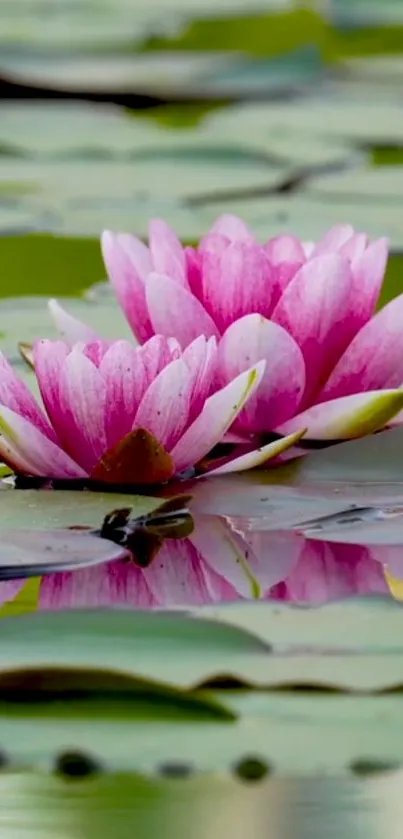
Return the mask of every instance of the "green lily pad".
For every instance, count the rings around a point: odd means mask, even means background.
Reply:
[[[369,98],[361,96],[361,102],[356,87],[352,93],[345,87],[339,89],[339,95],[331,99],[315,95],[308,99],[303,99],[271,105],[267,118],[267,124],[277,131],[281,130],[293,133],[299,132],[318,135],[322,138],[331,138],[366,145],[376,142],[401,143],[403,136],[403,119],[397,98],[393,97],[393,92],[380,103],[375,97]]]
[[[6,54],[2,61],[3,72],[15,83],[61,92],[68,90],[76,94],[88,92],[115,95],[119,94],[152,95],[168,100],[186,97],[219,100],[227,96],[243,96],[261,91],[297,89],[320,77],[323,67],[317,50],[308,47],[285,56],[261,60],[219,47],[215,50],[193,52],[181,50],[171,52],[167,50],[135,53],[117,52],[70,54],[66,53],[56,56]]]
[[[332,603],[312,609],[304,606],[290,606],[276,602],[237,603],[206,606],[197,611],[198,616],[221,621],[231,626],[240,627],[273,645],[273,652],[304,652],[306,656],[324,651],[331,652],[338,664],[343,656],[367,655],[374,654],[381,661],[383,652],[386,664],[387,657],[396,654],[399,658],[403,648],[403,642],[398,629],[403,619],[403,606],[385,597],[373,597]],[[331,659],[311,661],[317,675],[323,667],[331,666]],[[366,676],[362,673],[357,675],[358,680]],[[345,658],[346,669],[350,665]],[[374,671],[374,683],[377,677]]]
[[[20,341],[30,343],[42,337],[55,339],[59,337],[55,326],[48,309],[48,297],[31,297],[7,298],[0,301],[0,322],[4,324],[3,334],[0,338],[0,348],[9,358],[17,363],[20,373],[34,380],[33,374],[19,356],[18,345]],[[89,325],[102,337],[108,340],[119,339],[126,339],[134,342],[134,338],[117,303],[105,296],[99,296],[95,304],[90,295],[85,298],[59,299],[71,314]]]
[[[132,507],[134,516],[144,515],[157,507],[162,502],[157,498],[126,494],[68,490],[50,491],[4,489],[1,493],[1,503],[2,515],[0,523],[0,531],[19,528],[44,530],[76,526],[86,526],[97,529],[101,527],[104,517],[114,509]]]
[[[372,199],[377,205],[379,210],[383,205],[390,206],[399,202],[403,185],[403,166],[385,166],[359,171],[351,172],[347,175],[322,175],[311,179],[309,185],[309,191],[335,201],[340,200],[358,204]]]
[[[371,238],[389,236],[393,248],[403,249],[403,224],[398,202],[385,202],[380,205],[375,201],[362,200],[358,201],[351,200],[350,196],[342,196],[338,202],[330,196],[316,192],[312,189],[286,197],[279,195],[263,197],[251,196],[245,191],[244,198],[234,192],[232,199],[230,193],[226,199],[203,205],[203,214],[206,219],[206,225],[210,226],[218,215],[229,212],[242,216],[253,228],[260,240],[284,233],[293,233],[307,241],[316,240],[334,225],[349,221],[357,230],[365,230]]]
[[[383,600],[351,601],[311,610],[264,603],[253,605],[247,603],[213,607],[202,607],[191,617],[179,613],[116,611],[74,611],[74,621],[70,612],[45,612],[3,620],[0,647],[0,669],[29,667],[104,667],[188,689],[227,679],[239,681],[249,686],[274,689],[307,685],[325,688],[369,693],[403,688],[403,646],[400,639],[403,622],[403,607],[387,598]],[[376,620],[383,619],[381,633]]]

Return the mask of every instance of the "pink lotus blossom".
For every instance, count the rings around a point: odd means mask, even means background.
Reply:
[[[219,339],[218,379],[222,385],[263,358],[267,363],[260,387],[238,418],[234,428],[241,436],[262,435],[271,432],[286,434],[307,427],[306,439],[338,440],[362,436],[385,427],[403,406],[398,390],[403,382],[403,294],[374,315],[387,261],[388,245],[386,238],[370,242],[367,236],[344,224],[330,230],[319,242],[306,244],[293,235],[281,235],[260,245],[242,220],[230,215],[219,218],[197,248],[183,247],[170,227],[158,218],[150,223],[148,247],[132,235],[103,233],[102,250],[108,273],[127,320],[140,343],[157,333],[176,338],[184,348],[201,334]]]
[[[177,342],[155,335],[141,347],[134,348],[126,341],[110,343],[96,341],[71,348],[64,342],[38,341],[33,350],[34,367],[44,407],[39,405],[25,383],[21,381],[4,357],[0,355],[0,457],[18,473],[33,476],[81,479],[88,477],[115,483],[158,483],[190,469],[206,457],[223,436],[258,385],[264,371],[265,361],[260,362],[235,377],[225,386],[216,386],[217,346],[215,338],[199,337],[182,352]],[[290,438],[247,453],[223,467],[225,471],[249,468],[276,454],[295,440],[292,434]]]

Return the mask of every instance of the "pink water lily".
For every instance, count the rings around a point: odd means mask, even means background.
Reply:
[[[265,361],[252,366],[223,386],[216,386],[217,346],[215,338],[199,337],[182,352],[177,342],[155,335],[141,347],[134,347],[124,340],[110,343],[95,341],[70,348],[65,342],[39,341],[33,347],[33,363],[44,406],[38,404],[25,383],[20,379],[4,357],[0,355],[0,457],[19,474],[54,478],[92,478],[114,483],[158,483],[188,470],[204,459],[220,440],[257,387],[264,372]],[[295,440],[292,434],[290,438],[244,454],[237,465],[237,459],[224,463],[225,470],[248,468],[276,454]]]
[[[403,294],[374,315],[387,263],[388,245],[386,238],[371,242],[366,235],[345,224],[331,229],[319,242],[306,244],[293,235],[281,235],[260,245],[242,219],[229,215],[220,217],[196,248],[183,247],[167,223],[157,219],[150,222],[148,246],[132,235],[105,232],[101,238],[105,264],[118,299],[135,336],[142,343],[156,332],[177,339],[184,349],[201,334],[219,341],[217,379],[222,386],[263,358],[268,362],[259,388],[242,412],[231,430],[242,437],[258,437],[273,432],[283,435],[307,427],[306,439],[334,441],[362,436],[380,430],[392,421],[401,422],[403,370]],[[94,334],[53,303],[52,312],[69,341]]]

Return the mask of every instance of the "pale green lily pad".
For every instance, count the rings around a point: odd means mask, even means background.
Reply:
[[[270,192],[287,180],[289,170],[283,166],[274,166],[251,155],[235,154],[235,160],[218,149],[211,153],[200,148],[185,150],[178,141],[176,149],[174,145],[163,155],[158,152],[136,157],[130,161],[66,160],[63,164],[7,158],[7,163],[0,164],[1,189],[12,198],[18,192],[20,209],[37,215],[39,227],[53,232],[74,235],[97,236],[103,228],[131,230],[142,236],[146,235],[150,216],[163,216],[174,226],[181,237],[187,239],[199,238],[208,228],[209,218],[202,208],[187,206],[187,199],[203,197],[204,201],[217,193],[231,190],[260,189],[264,184]]]
[[[18,201],[14,206],[11,202],[7,207],[6,202],[2,207],[1,200],[1,186],[0,189],[0,233],[4,235],[19,235],[34,232],[41,229],[42,225],[40,216],[34,209],[26,208],[18,205]],[[42,219],[42,223],[45,225]]]
[[[222,621],[228,625],[241,627],[264,641],[273,645],[274,651],[291,652],[318,653],[321,649],[330,652],[338,659],[344,655],[373,654],[380,658],[403,652],[403,637],[400,629],[403,619],[403,606],[385,597],[372,597],[367,599],[355,598],[312,608],[304,606],[291,606],[277,602],[236,603],[207,606],[195,611],[200,617]],[[332,663],[328,659],[327,663],[317,661],[314,665],[317,673]]]
[[[105,104],[99,105],[89,102],[36,100],[34,104],[9,100],[2,104],[2,118],[0,126],[0,145],[23,155],[30,156],[34,155],[60,158],[69,155],[75,155],[116,157],[130,153],[139,148],[147,148],[149,144],[165,137],[167,132],[163,132],[149,120],[132,118],[122,109],[117,106]]]
[[[49,163],[7,158],[6,162],[0,164],[0,181],[11,188],[20,183],[31,185],[32,190],[37,189],[36,200],[40,192],[45,208],[61,214],[64,206],[70,201],[75,208],[98,201],[100,205],[109,201],[117,203],[131,198],[134,203],[143,196],[153,196],[157,199],[171,200],[185,198],[190,195],[232,188],[255,188],[265,185],[271,188],[282,182],[288,170],[284,167],[271,165],[258,160],[238,159],[236,169],[233,168],[231,157],[228,161],[223,153],[212,155],[202,149],[186,152],[182,149],[178,139],[177,164],[173,166],[168,156],[150,155],[145,159],[134,159],[126,162],[89,160],[65,161],[61,167],[59,163]],[[172,143],[171,153],[174,159],[176,149]]]
[[[341,139],[332,140],[322,134],[320,126],[307,130],[293,130],[288,126],[283,126],[273,115],[272,107],[266,104],[250,103],[230,106],[209,116],[198,130],[198,134],[204,143],[220,140],[231,145],[238,145],[257,153],[272,155],[296,164],[319,166],[341,164],[349,165],[362,163],[365,157],[354,150],[351,145]],[[294,105],[290,103],[287,107],[292,111]],[[274,114],[279,113],[274,105]]]
[[[107,513],[119,508],[132,507],[134,516],[147,514],[161,503],[159,499],[145,496],[125,494],[67,490],[50,492],[34,490],[23,490],[3,489],[1,493],[1,511],[0,529],[14,529],[20,527],[26,529],[53,529],[69,527],[78,525],[98,529],[102,524],[103,520]]]
[[[323,137],[348,140],[367,145],[377,142],[401,144],[403,140],[403,115],[397,98],[389,100],[386,95],[381,103],[372,93],[372,101],[364,96],[351,96],[346,88],[340,88],[340,97],[325,98],[315,95],[308,99],[304,98],[293,102],[270,105],[272,129],[287,129],[292,132],[301,131],[317,133]]]
[[[401,56],[393,55],[378,55],[369,57],[352,57],[344,60],[343,65],[350,79],[354,82],[377,85],[378,89],[382,86],[385,88],[395,88],[397,93],[403,78],[403,60]]]
[[[18,345],[20,341],[30,343],[39,338],[48,338],[53,339],[60,338],[48,308],[49,297],[32,297],[6,298],[0,301],[0,321],[3,325],[3,332],[0,338],[0,349],[11,359],[17,362],[19,367],[24,367],[18,351]],[[117,302],[105,297],[98,297],[96,304],[89,295],[87,298],[77,298],[59,299],[69,313],[87,324],[102,337],[108,340],[117,339],[125,339],[136,342]]]
[[[337,24],[341,25],[368,26],[372,28],[379,26],[386,25],[391,26],[403,23],[403,12],[400,0],[383,0],[382,4],[374,0],[332,0],[332,8],[333,18]]]
[[[347,200],[351,204],[360,204],[364,202],[373,201],[382,216],[384,206],[389,207],[394,204],[400,205],[403,188],[403,166],[384,166],[376,168],[369,168],[343,174],[330,174],[313,177],[309,183],[309,192],[314,193],[334,202]]]
[[[108,93],[131,93],[170,98],[180,96],[220,98],[242,94],[271,87],[275,89],[300,86],[318,76],[318,60],[314,61],[312,71],[307,60],[302,61],[299,54],[261,61],[253,57],[244,57],[234,52],[217,50],[194,52],[164,50],[160,52],[118,53],[107,52],[99,55],[90,53],[53,56],[30,56],[6,55],[2,61],[2,69],[12,81],[62,92],[66,90],[79,94],[86,91]]]
[[[257,758],[278,776],[323,774],[348,775],[354,763],[367,758],[378,759],[379,763],[402,764],[403,752],[399,731],[403,722],[402,697],[336,697],[305,694],[232,693],[227,691],[207,694],[206,698],[223,702],[241,717],[233,723],[217,719],[210,722],[199,713],[199,719],[192,720],[190,714],[190,696],[188,713],[178,704],[176,715],[171,711],[171,719],[158,719],[152,704],[145,708],[132,698],[130,703],[122,700],[46,703],[34,705],[26,701],[22,707],[8,703],[4,711],[0,708],[0,732],[3,747],[10,755],[15,768],[40,768],[48,771],[54,769],[58,756],[66,752],[66,740],[70,748],[97,761],[101,772],[123,772],[155,774],[166,765],[189,767],[189,773],[213,772],[228,776],[242,760]],[[184,797],[189,783],[177,785]],[[89,782],[79,787],[83,795]],[[52,806],[57,787],[53,787]],[[160,718],[164,709],[161,701]]]
[[[18,6],[11,0],[4,0],[2,7],[2,28],[0,34],[1,40],[11,51],[11,47],[52,48],[67,48],[69,52],[85,49],[94,50],[110,50],[112,46],[127,49],[132,48],[134,43],[151,34],[166,34],[167,30],[173,33],[179,32],[188,17],[213,16],[245,10],[245,0],[231,0],[230,4],[224,0],[209,0],[201,7],[197,0],[154,0],[146,5],[134,5],[128,0],[88,0],[82,3],[75,3],[70,0],[51,8],[51,14],[41,14],[40,0],[19,0]],[[253,14],[270,8],[274,11],[280,6],[291,5],[292,0],[254,0],[248,11]]]
[[[402,606],[386,598],[373,608],[370,601],[363,601],[356,609],[354,601],[341,604],[338,613],[333,605],[314,610],[259,603],[254,607],[246,604],[220,607],[201,607],[192,618],[180,613],[116,611],[75,611],[73,621],[70,613],[51,612],[22,616],[17,620],[3,619],[0,646],[0,668],[4,669],[32,666],[101,667],[171,684],[183,689],[204,685],[216,679],[229,678],[254,686],[275,688],[298,685],[311,685],[351,691],[377,692],[403,686]],[[381,633],[376,620],[381,613],[384,619]],[[315,629],[320,642],[307,640]]]
[[[241,216],[253,227],[259,239],[263,240],[281,233],[292,233],[307,241],[316,240],[332,226],[347,222],[359,230],[365,230],[372,239],[385,235],[390,237],[392,247],[398,249],[403,247],[403,222],[401,210],[398,202],[384,202],[381,207],[376,201],[363,200],[359,201],[351,200],[351,196],[344,196],[341,201],[309,190],[286,197],[282,196],[254,197],[245,192],[245,199],[241,200],[240,196],[235,193],[233,198],[229,195],[227,199],[204,205],[202,209],[209,226],[219,214],[231,212]],[[340,173],[337,178],[342,177]]]

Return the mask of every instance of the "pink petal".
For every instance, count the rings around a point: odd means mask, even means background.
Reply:
[[[63,365],[70,351],[68,346],[65,342],[59,341],[39,340],[34,343],[33,350],[33,356],[35,371],[40,389],[41,395],[48,415],[52,424],[58,433],[59,426],[60,410],[59,390],[61,373]],[[63,427],[60,429],[63,435]]]
[[[166,540],[154,560],[143,572],[147,584],[152,594],[159,604],[168,607],[177,606],[200,605],[211,602],[211,598],[206,580],[206,576],[199,555],[189,540]]]
[[[272,291],[270,313],[273,311],[282,295],[289,284],[303,265],[302,262],[295,263],[288,262],[285,262],[273,267],[272,280]]]
[[[50,439],[56,441],[55,433],[46,418],[26,384],[18,377],[13,369],[2,354],[0,352],[0,403],[24,417]]]
[[[303,246],[301,242],[297,237],[289,235],[280,235],[267,241],[264,246],[264,250],[270,261],[275,265],[279,265],[283,262],[294,263],[304,263],[306,258]]]
[[[101,374],[88,358],[83,355],[78,349],[73,349],[64,363],[61,374],[59,394],[60,402],[60,408],[56,428],[63,430],[63,442],[68,449],[85,470],[90,473],[107,449],[108,445],[105,426],[106,401],[107,395],[106,386]]]
[[[243,242],[235,242],[225,249],[220,255],[205,253],[203,263],[203,295],[206,308],[212,316],[218,328],[222,333],[235,320],[249,313],[258,312],[264,316],[268,316],[271,309],[272,287],[272,269],[263,249],[256,245]]]
[[[309,403],[353,337],[356,327],[355,308],[360,306],[359,300],[351,298],[352,275],[348,261],[336,254],[328,254],[308,261],[299,271],[287,287],[272,315],[272,319],[291,334],[301,349],[305,360],[306,370],[306,387],[304,397],[304,405]]]
[[[201,266],[203,270],[203,261],[205,257],[205,254],[221,255],[231,244],[231,240],[226,236],[211,232],[200,240],[198,252],[201,257]]]
[[[190,538],[192,544],[208,567],[212,569],[217,576],[229,583],[234,593],[250,599],[258,594],[258,585],[249,566],[246,556],[248,552],[248,545],[244,543],[239,535],[233,532],[223,519],[216,516],[203,515],[197,518],[195,522],[195,529]]]
[[[95,365],[95,367],[99,368],[101,362],[109,348],[113,343],[101,340],[97,340],[88,343],[82,346],[82,351],[85,356]]]
[[[209,515],[197,517],[195,531],[190,539],[208,566],[229,583],[235,592],[245,598],[258,598],[262,592],[286,576],[297,561],[301,550],[301,537],[295,533],[287,534],[275,531],[254,533],[238,530],[223,519]]]
[[[304,549],[300,559],[288,578],[269,592],[269,598],[309,604],[318,604],[355,595],[375,593],[387,593],[388,589],[381,565],[373,560],[366,548],[353,545],[339,545],[306,540]]]
[[[302,242],[302,245],[306,259],[308,259],[312,256],[316,246],[315,242],[311,241],[304,241],[306,242]]]
[[[14,600],[17,596],[21,590],[25,583],[25,580],[9,580],[0,582],[0,604],[7,603]]]
[[[347,258],[353,263],[363,255],[368,245],[368,238],[366,234],[362,233],[355,233],[339,250],[339,254]]]
[[[191,292],[197,297],[201,296],[202,280],[202,255],[195,249],[187,245],[184,249],[186,264],[186,268],[188,283]]]
[[[265,368],[265,362],[260,362],[255,367],[241,374],[225,387],[215,393],[207,399],[200,414],[188,428],[174,448],[171,453],[177,472],[183,471],[201,460],[222,438],[234,421],[248,399],[260,384]]]
[[[181,244],[175,233],[166,222],[161,219],[154,219],[150,222],[149,229],[149,246],[154,270],[156,273],[165,274],[178,282],[186,288],[187,287],[186,262],[185,255]]]
[[[266,462],[281,455],[292,448],[305,434],[305,429],[298,431],[257,449],[250,451],[245,454],[231,458],[221,466],[209,470],[207,474],[210,476],[228,474],[234,472],[241,472],[264,466]]]
[[[190,406],[190,399],[191,381],[189,371],[183,359],[178,359],[167,365],[158,375],[145,392],[133,422],[133,429],[143,428],[150,432],[164,447],[169,452],[180,437],[187,424]]]
[[[330,376],[319,397],[322,401],[361,391],[398,387],[403,381],[403,294],[389,303],[368,322],[363,326],[340,359]]]
[[[161,335],[156,335],[151,338],[142,346],[136,349],[144,367],[145,379],[145,387],[149,386],[161,370],[168,364],[177,357],[177,349],[178,345],[175,339],[167,338]]]
[[[200,412],[206,399],[213,390],[217,370],[218,360],[218,353],[216,339],[213,337],[207,340],[202,335],[189,345],[183,353],[182,359],[188,367],[192,384],[190,404],[189,421],[193,421]]]
[[[65,311],[61,305],[55,300],[48,301],[48,308],[58,331],[62,338],[71,346],[78,342],[82,342],[86,343],[98,339],[98,335],[94,330]]]
[[[29,474],[37,475],[52,478],[84,478],[86,474],[66,453],[28,421],[4,406],[0,406],[0,431],[5,439],[5,443],[9,442],[16,453],[24,461],[31,463],[33,467]],[[2,439],[1,444],[4,454],[4,444]]]
[[[109,277],[114,287],[117,297],[128,322],[138,340],[143,343],[154,333],[150,322],[146,303],[144,282],[140,275],[136,266],[128,252],[126,243],[122,246],[119,241],[119,237],[106,230],[102,235],[101,242],[102,254]]]
[[[240,531],[248,553],[248,562],[252,572],[259,584],[261,595],[274,585],[283,580],[292,572],[301,556],[304,545],[304,539],[297,533],[278,530],[246,531]]]
[[[301,401],[305,387],[305,363],[300,349],[295,341],[282,327],[258,314],[251,314],[239,319],[229,327],[219,343],[218,354],[219,374],[222,382],[228,382],[241,372],[262,359],[267,361],[265,372],[258,391],[248,402],[238,419],[237,426],[254,433],[272,431],[277,425],[296,413]]]
[[[127,255],[133,267],[140,279],[144,282],[147,276],[152,270],[152,261],[149,249],[141,240],[134,236],[129,234],[116,234],[116,238],[119,245]]]
[[[254,236],[252,232],[245,222],[241,218],[231,214],[222,214],[215,222],[210,231],[210,234],[216,234],[227,237],[231,242],[240,241],[249,242],[254,240]]]
[[[362,327],[365,323],[374,313],[382,286],[386,269],[388,257],[388,240],[384,238],[371,243],[361,255],[356,255],[352,261],[353,281],[351,294],[355,302],[355,314],[357,329]]]
[[[311,258],[328,253],[339,251],[355,234],[354,228],[350,225],[346,224],[340,224],[330,229],[318,242],[314,248],[310,256]]]
[[[34,475],[38,472],[34,462],[29,459],[25,455],[24,458],[16,446],[12,445],[9,440],[0,434],[0,461],[4,461],[15,473],[26,475]]]
[[[175,336],[180,342],[183,349],[200,335],[218,337],[218,331],[213,321],[197,298],[184,288],[176,281],[167,276],[159,274],[151,274],[148,278],[146,285],[146,297],[152,325],[155,332],[168,337]]]
[[[285,435],[290,434],[302,428],[306,428],[306,439],[335,441],[345,439],[351,439],[374,433],[384,427],[403,407],[403,390],[383,390],[354,394],[318,404],[308,409],[289,420],[275,430],[280,434]]]
[[[108,449],[112,447],[132,429],[134,418],[148,384],[147,378],[141,353],[125,340],[114,342],[103,358],[99,370],[106,386],[106,414],[105,425]]]
[[[132,606],[147,609],[157,604],[145,581],[142,571],[132,563],[126,563],[119,561],[89,568],[68,572],[56,573],[42,578],[39,602],[39,608],[43,610],[53,610],[68,608]]]

